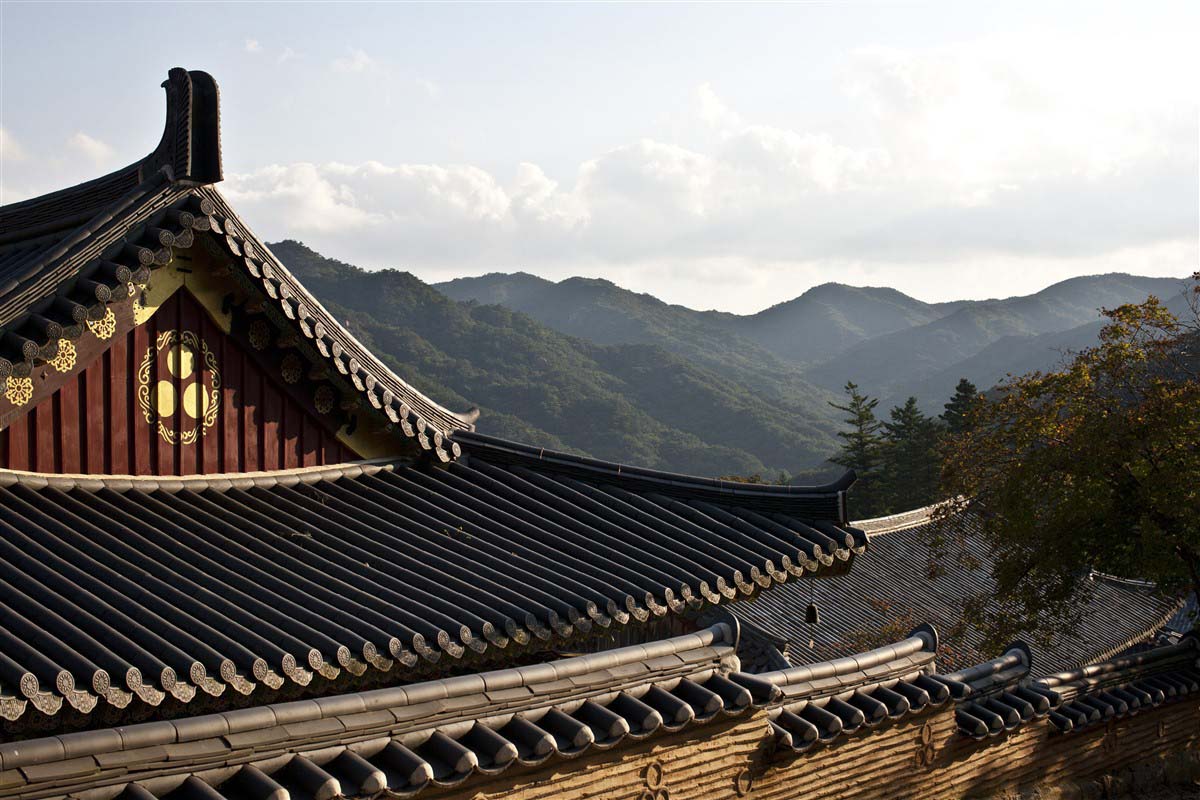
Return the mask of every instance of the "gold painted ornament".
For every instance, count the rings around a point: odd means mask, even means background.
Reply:
[[[249,341],[253,348],[257,350],[263,350],[270,344],[271,336],[271,329],[269,325],[265,320],[260,319],[255,321],[249,326],[248,335]]]
[[[298,355],[292,353],[285,356],[281,364],[281,375],[286,384],[295,384],[300,381],[303,374],[303,363],[301,359]]]
[[[336,399],[334,390],[329,385],[323,385],[318,387],[314,395],[314,406],[317,411],[322,414],[328,414],[333,410]]]
[[[147,422],[155,427],[162,438],[169,444],[193,444],[204,430],[216,423],[220,402],[221,377],[215,355],[206,342],[192,331],[168,330],[159,334],[153,347],[148,347],[137,372],[137,395],[139,406]]]
[[[64,338],[58,340],[58,351],[55,357],[46,363],[60,373],[66,373],[72,370],[76,364],[77,354],[74,344],[71,340]]]
[[[107,308],[104,317],[98,321],[89,320],[87,323],[88,327],[97,338],[103,340],[108,340],[114,335],[116,328],[116,319],[112,308]]]
[[[23,378],[9,377],[7,383],[4,395],[7,400],[15,407],[20,407],[26,404],[31,400],[33,393],[32,379],[28,377]]]

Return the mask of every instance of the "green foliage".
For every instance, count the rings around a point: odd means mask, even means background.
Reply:
[[[862,393],[857,385],[850,381],[845,388],[848,399],[845,404],[831,404],[844,413],[846,429],[838,433],[845,444],[830,461],[855,470],[858,480],[850,494],[851,512],[856,518],[876,517],[931,504],[938,495],[940,460],[938,449],[943,430],[938,420],[930,418],[921,411],[915,398],[909,398],[904,405],[892,408],[889,413],[890,421],[880,421],[874,413],[879,401]]]
[[[645,344],[597,344],[561,334],[522,314],[500,306],[453,301],[408,273],[393,270],[367,271],[321,256],[296,242],[284,241],[270,247],[320,300],[393,370],[440,403],[460,410],[476,404],[484,410],[478,426],[483,432],[620,462],[701,475],[786,473],[819,461],[833,447],[832,424],[764,399],[759,392],[658,346]]]
[[[759,473],[755,473],[747,476],[739,475],[725,475],[718,478],[721,480],[739,483],[752,484],[785,486],[789,484],[789,477],[784,473],[780,473],[775,480],[767,480]]]
[[[648,345],[669,351],[741,385],[777,405],[779,413],[818,426],[829,436],[833,422],[823,402],[830,396],[802,379],[800,366],[757,339],[755,328],[748,323],[755,318],[712,311],[699,311],[666,303],[653,296],[626,290],[606,280],[574,277],[556,283],[521,272],[456,279],[433,287],[456,300],[498,305],[527,314],[551,329],[601,345]],[[793,341],[810,342],[814,332],[797,329],[793,323],[790,333],[780,333]],[[797,322],[814,322],[802,308],[786,316]],[[841,327],[823,328],[821,334],[831,338],[844,331]]]
[[[970,413],[979,400],[980,396],[976,386],[966,378],[961,378],[956,387],[954,396],[944,406],[944,411],[941,418],[950,434],[960,434],[968,429]]]
[[[945,506],[945,514],[974,511],[995,557],[996,594],[1004,601],[990,607],[979,597],[969,607],[970,616],[996,647],[1022,629],[1043,636],[1075,623],[1088,594],[1090,571],[1155,581],[1166,593],[1200,589],[1200,387],[1200,272],[1194,278],[1189,312],[1182,321],[1154,298],[1108,310],[1098,344],[1076,354],[1057,371],[1023,375],[1004,382],[995,398],[979,402],[968,415],[969,428],[949,441],[943,480],[948,493],[961,498]],[[954,541],[934,541],[936,551],[950,553]]]
[[[941,464],[937,448],[942,434],[942,428],[938,421],[925,415],[919,408],[915,397],[910,397],[903,406],[894,407],[890,412],[890,422],[885,422],[880,475],[881,492],[887,514],[930,504],[937,495]]]
[[[836,434],[844,441],[841,450],[829,460],[855,471],[859,479],[852,491],[855,514],[863,517],[876,515],[883,508],[884,498],[880,479],[883,460],[884,442],[881,432],[883,426],[874,413],[879,400],[862,394],[855,383],[849,381],[844,388],[848,400],[844,405],[830,402],[831,407],[846,414],[844,422],[848,429]]]

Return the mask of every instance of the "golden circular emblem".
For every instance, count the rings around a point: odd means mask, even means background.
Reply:
[[[92,332],[98,339],[105,340],[110,338],[114,335],[116,327],[116,320],[113,310],[109,308],[102,319],[97,321],[91,320],[87,321],[87,325]]]
[[[270,344],[271,330],[269,324],[264,320],[259,319],[254,321],[250,326],[248,332],[248,338],[253,348],[257,350],[263,350]]]
[[[7,379],[4,396],[14,407],[19,407],[24,405],[29,402],[33,395],[32,378],[21,378],[11,377]]]
[[[61,373],[65,373],[71,371],[76,364],[77,354],[74,344],[71,340],[62,337],[58,342],[58,351],[55,357],[46,362],[57,371]]]
[[[324,414],[330,413],[334,407],[336,398],[333,389],[327,385],[322,385],[317,388],[314,395],[314,406],[319,413]]]
[[[281,375],[284,381],[289,384],[295,384],[299,382],[303,375],[303,362],[299,356],[293,353],[290,353],[283,358],[281,365]]]
[[[138,382],[137,395],[139,406],[147,422],[154,426],[167,443],[193,444],[202,431],[215,424],[219,409],[221,381],[215,355],[204,340],[192,331],[167,330],[159,334],[154,346],[147,348],[137,373]]]

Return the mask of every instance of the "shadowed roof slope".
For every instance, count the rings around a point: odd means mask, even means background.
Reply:
[[[980,662],[992,654],[981,653],[982,636],[978,630],[962,625],[963,603],[971,595],[992,591],[991,559],[970,518],[955,520],[969,552],[978,560],[979,568],[971,569],[952,563],[935,578],[929,578],[929,536],[931,507],[855,524],[871,535],[871,556],[857,563],[853,572],[819,582],[815,587],[788,585],[735,608],[734,612],[748,628],[787,642],[786,655],[794,664],[821,661],[854,652],[900,620],[927,620],[944,633],[943,663],[949,670]],[[1179,604],[1145,584],[1095,575],[1093,596],[1076,631],[1058,634],[1049,647],[1039,648],[1038,673],[1042,674],[1075,667],[1107,658],[1134,644],[1150,639],[1164,626]],[[820,623],[811,626],[805,622],[805,610],[814,599],[820,608]]]

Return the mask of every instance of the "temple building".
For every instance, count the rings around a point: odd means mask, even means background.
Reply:
[[[955,593],[918,598],[904,608],[921,618],[889,641],[851,647],[871,635],[862,594],[920,591],[900,565],[925,559],[920,541],[903,535],[921,519],[851,524],[851,474],[823,487],[763,486],[684,476],[566,455],[477,433],[477,412],[445,409],[388,368],[300,285],[222,196],[219,89],[207,73],[176,68],[168,74],[166,130],[150,156],[109,175],[0,210],[0,798],[324,800],[341,797],[929,798],[995,795],[1040,781],[1122,781],[1150,763],[1190,770],[1186,755],[1196,744],[1197,640],[1151,641],[1178,605],[1141,585],[1113,598],[1137,607],[1119,630],[1098,615],[1093,639],[1042,658],[1021,641],[999,655],[967,650],[947,662],[933,618]],[[824,622],[804,621],[812,596],[818,596]]]

